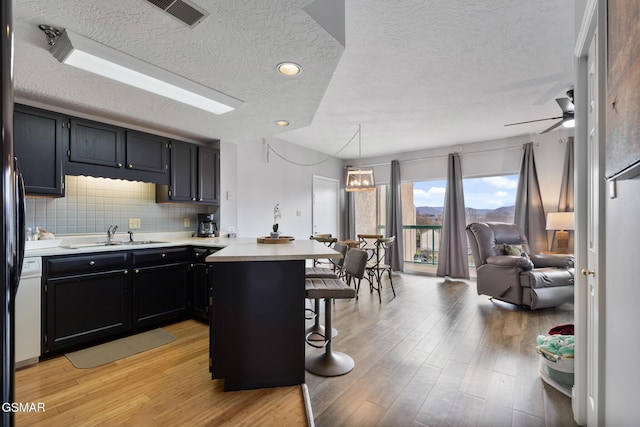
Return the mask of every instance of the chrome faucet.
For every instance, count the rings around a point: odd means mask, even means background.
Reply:
[[[116,225],[110,225],[107,232],[108,239],[108,243],[112,243],[113,239],[114,236],[118,228],[118,226]]]

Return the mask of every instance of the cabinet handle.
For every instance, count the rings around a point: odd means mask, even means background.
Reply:
[[[197,200],[194,196],[194,198],[192,198],[192,201],[196,201]]]
[[[124,275],[128,275],[129,271],[130,270],[124,270],[123,273]]]
[[[203,198],[199,198],[198,201],[203,201]]]
[[[89,263],[90,267],[91,266],[95,265],[95,261],[91,260]]]
[[[197,257],[199,257],[203,254],[199,253],[195,253],[196,258]]]
[[[134,272],[136,274],[140,273],[139,272],[139,269],[135,269]]]
[[[117,163],[117,167],[120,168],[122,167],[122,163]]]
[[[133,168],[133,165],[132,164],[128,164],[127,166],[129,169]]]
[[[162,258],[165,258],[166,256],[165,252],[164,254],[163,252],[161,255]]]

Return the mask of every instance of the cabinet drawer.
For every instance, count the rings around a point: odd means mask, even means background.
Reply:
[[[79,256],[60,257],[50,258],[46,259],[46,274],[49,276],[67,274],[86,273],[109,270],[110,269],[123,269],[127,268],[128,252],[116,252],[118,253],[100,254],[91,254]]]
[[[164,248],[132,251],[132,261],[135,266],[154,264],[172,263],[187,262],[188,258],[188,253],[187,248],[181,247],[179,248]]]

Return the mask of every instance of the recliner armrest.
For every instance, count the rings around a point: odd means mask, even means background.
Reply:
[[[501,255],[496,256],[489,256],[486,260],[486,264],[504,267],[516,267],[521,268],[524,270],[530,270],[534,268],[534,264],[528,258],[521,256]]]
[[[567,255],[543,254],[536,254],[530,256],[531,260],[535,266],[535,268],[554,267],[567,269],[569,268],[573,268],[574,266],[575,259],[573,255]]]

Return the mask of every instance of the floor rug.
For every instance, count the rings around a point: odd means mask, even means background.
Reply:
[[[167,332],[160,328],[109,342],[81,350],[69,353],[65,355],[76,368],[84,369],[96,367],[102,365],[167,344],[176,340],[175,336]]]

